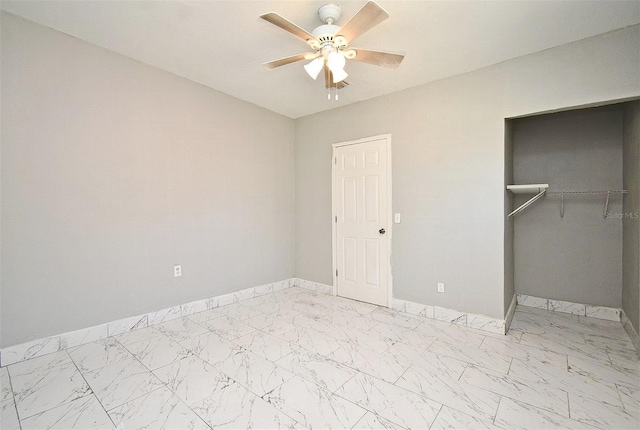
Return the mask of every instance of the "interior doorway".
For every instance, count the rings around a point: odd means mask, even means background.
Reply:
[[[391,252],[391,135],[384,135],[359,140],[333,144],[333,245],[334,293],[340,296],[383,306],[390,306],[392,297]]]

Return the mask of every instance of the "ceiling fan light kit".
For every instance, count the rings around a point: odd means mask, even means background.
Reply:
[[[309,75],[309,76],[315,80],[324,66],[324,59],[322,58],[316,58],[313,60],[308,64],[304,66],[305,69]]]
[[[404,55],[348,47],[351,42],[364,33],[389,17],[388,13],[373,1],[369,1],[342,27],[334,24],[341,16],[341,8],[334,4],[327,4],[320,7],[318,11],[318,16],[323,24],[317,27],[310,33],[274,12],[263,14],[261,18],[291,33],[306,42],[313,51],[264,63],[265,68],[271,69],[302,60],[312,60],[303,67],[314,81],[324,68],[325,82],[325,87],[330,90],[335,87],[337,100],[337,90],[349,85],[345,80],[349,75],[344,69],[347,59],[390,68],[397,68],[403,59]]]

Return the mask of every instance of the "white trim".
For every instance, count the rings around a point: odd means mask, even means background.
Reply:
[[[623,309],[621,312],[621,322],[635,349],[637,354],[640,356],[640,338],[635,330],[631,321],[627,316]]]
[[[530,307],[557,312],[608,320],[619,322],[621,321],[621,309],[608,307],[591,305],[543,298],[520,294],[516,294],[517,305],[521,306]]]
[[[505,334],[509,332],[508,331],[512,322],[515,312],[517,304],[516,294],[514,293],[512,300],[506,315],[505,318]]]
[[[387,211],[388,227],[386,227],[388,252],[387,271],[388,272],[387,281],[388,296],[387,301],[387,308],[393,308],[393,293],[392,256],[393,214],[392,183],[392,145],[391,134],[383,134],[350,141],[339,142],[332,144],[332,156],[331,160],[332,170],[332,181],[331,185],[332,195],[332,209],[331,213],[332,235],[332,287],[333,295],[337,297],[337,279],[336,275],[337,267],[337,254],[336,250],[337,240],[337,232],[335,218],[336,214],[335,189],[336,161],[336,149],[340,147],[359,144],[377,140],[384,140],[386,145],[387,153]]]
[[[310,291],[320,294],[333,295],[333,291],[334,287],[333,286],[306,280],[295,277],[294,286]]]
[[[436,306],[427,305],[399,299],[393,299],[393,309],[402,312],[423,317],[448,322],[457,325],[488,332],[505,335],[506,331],[506,324],[505,320],[490,317],[483,315],[460,312],[455,310]]]
[[[187,316],[199,312],[215,308],[292,287],[296,282],[295,277],[286,280],[250,288],[206,299],[199,300],[168,308],[101,324],[96,326],[56,335],[3,348],[0,351],[0,366],[5,366],[75,346],[95,341],[110,336],[118,335],[173,319]],[[318,292],[325,292],[330,287],[323,284],[316,284],[324,287],[317,288]]]

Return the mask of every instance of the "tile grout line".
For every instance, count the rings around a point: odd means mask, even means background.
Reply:
[[[19,422],[21,421],[54,409],[57,407],[71,403],[74,401],[87,396],[82,396],[56,405],[44,410],[25,417],[21,419],[17,409],[17,403],[15,399],[15,394],[13,397]],[[68,353],[65,348],[65,350],[60,350],[49,354],[53,354],[64,351],[69,359],[76,369],[80,373],[77,366]],[[59,367],[63,366],[68,363],[63,363],[59,364],[49,367]],[[7,373],[10,379],[10,383],[12,387],[11,379],[7,368]],[[93,394],[93,391],[88,383],[87,385]],[[40,357],[35,357],[32,359],[39,358]],[[13,393],[13,388],[11,388]]]
[[[181,403],[186,406],[188,410],[189,410],[203,422],[204,422],[207,427],[211,430],[211,427],[207,421],[202,417],[189,405],[184,401],[171,389],[161,380],[151,371],[150,371],[163,385],[171,394],[174,397]],[[161,387],[144,395],[148,395],[156,391],[158,391],[163,388]],[[140,396],[139,398],[133,399],[128,402],[124,403],[123,405],[131,402],[144,396]],[[230,379],[235,382],[231,377]],[[168,364],[170,365],[176,362]]]
[[[392,385],[396,386],[397,382],[401,379],[408,370],[412,368],[412,367],[411,363],[396,379],[392,384]],[[401,387],[397,386],[400,388],[403,388]]]
[[[18,412],[17,405],[17,403],[14,390],[13,389],[13,384],[11,380],[11,376],[9,373],[8,368],[6,369],[7,375],[8,380],[9,378],[9,387],[11,391],[12,401],[13,399],[13,407],[16,413],[16,418],[18,419],[18,423],[20,430],[22,430],[22,421]]]
[[[58,404],[47,409],[33,414],[28,416],[21,419],[18,414],[19,421],[30,418],[43,413],[51,410],[63,405],[69,404],[77,400],[90,395],[90,394],[83,396]],[[71,358],[67,352],[67,355],[76,369],[80,373],[75,363]],[[65,363],[53,366],[50,367],[59,367],[65,365]],[[93,394],[93,391],[87,383],[87,387],[91,390],[91,394]],[[17,411],[17,404],[15,401],[15,395],[14,397],[14,402],[16,405],[16,413]],[[60,350],[56,352],[61,352]]]
[[[440,407],[433,420],[429,426],[429,429],[431,429],[436,422],[438,418],[438,417],[442,411],[445,406],[444,404],[440,403],[441,406]]]
[[[511,357],[509,364],[509,367],[506,373],[507,376],[512,376],[510,375],[509,375],[511,367],[513,363],[514,357]]]
[[[496,412],[492,421],[492,422],[494,425],[498,425],[498,423],[496,421],[498,416],[498,412],[502,403],[504,396],[500,395],[500,397],[498,401],[498,406],[497,404]]]
[[[562,415],[548,409],[538,406],[532,404],[522,400],[513,398],[513,397],[505,395],[499,395],[503,398],[506,398],[514,402],[523,404],[528,406],[534,409],[537,409],[553,415],[556,415],[560,417],[571,419],[574,421],[578,422],[579,421],[574,419],[569,416],[565,417]]]
[[[280,413],[284,415],[293,421],[294,423],[301,424],[298,420],[293,418],[286,412],[277,407],[273,404],[265,399],[264,398],[267,394],[271,393],[276,389],[280,387],[275,387],[275,388],[266,393],[262,396],[257,396],[259,399],[270,405],[276,410]],[[235,382],[239,385],[242,385],[237,382]],[[250,390],[247,391],[251,392],[253,394]],[[280,385],[284,385],[284,382],[283,384]]]
[[[568,411],[568,415],[570,419],[573,419],[571,415],[571,403],[570,398],[567,392],[567,401]]]
[[[132,353],[128,348],[116,339],[115,340],[119,342],[123,348],[127,350],[134,360],[136,361],[157,380],[161,383],[161,386],[139,396],[129,399],[125,402],[114,406],[108,410],[104,409],[108,412],[147,395],[161,389],[164,385],[166,388],[166,384],[161,380],[146,366],[139,360],[137,356]],[[111,363],[96,370],[100,370],[110,365],[114,364],[116,363]]]
[[[81,376],[91,391],[91,395],[93,395],[106,415],[114,426],[113,428],[116,429],[118,428],[114,422],[112,418],[100,400],[96,395],[94,390],[86,379],[85,376],[78,366],[78,365],[68,351],[68,348],[63,349],[67,354]]]
[[[477,386],[479,385],[469,384],[471,385],[489,392],[502,397],[505,397],[513,401],[519,402],[530,406],[537,409],[543,410],[549,413],[551,413],[559,416],[563,416],[556,412],[545,407],[539,406],[534,405],[523,400],[517,399],[510,395],[501,394],[491,390]],[[490,374],[491,372],[498,373],[498,372],[487,369],[482,366],[475,365],[471,365]],[[557,390],[563,393],[567,396],[567,406],[568,404],[568,397],[569,393],[563,389],[558,387],[552,387],[553,390]],[[516,376],[505,374],[507,375],[500,375],[501,378],[505,376],[517,380],[522,380],[522,378]],[[534,384],[535,382],[524,379],[524,383],[529,384]]]
[[[461,379],[464,374],[469,367],[471,363],[465,362],[465,367],[464,369],[460,374],[456,380],[460,382],[464,382]]]
[[[401,387],[396,385],[397,387],[419,396],[430,401],[432,401],[441,405],[440,409],[434,420],[434,424],[437,419],[437,416],[442,408],[446,407],[461,413],[467,415],[477,418],[483,422],[486,418],[483,416],[478,416],[464,412],[453,406],[445,404],[440,401],[424,395],[413,390],[408,388]],[[463,371],[458,379],[452,379],[452,381],[458,381],[467,385],[471,388],[478,389],[491,393],[495,395],[501,399],[503,397],[502,395],[486,389],[479,387],[475,386],[471,384],[460,381]],[[498,401],[492,420],[495,418],[499,404]],[[411,366],[406,371],[413,367]]]
[[[620,387],[617,383],[613,385],[615,385],[618,396],[623,409],[627,409],[625,406],[625,404],[622,398],[622,395],[620,391]]]
[[[335,391],[330,394],[331,396],[335,396],[344,400],[364,410],[365,412],[354,424],[351,428],[355,427],[362,418],[368,413],[372,413],[374,416],[379,417],[375,412],[361,405],[359,405],[350,399],[335,393],[350,381],[354,379],[359,373],[364,373],[356,369],[356,373],[351,377],[347,379],[344,383],[337,387]]]

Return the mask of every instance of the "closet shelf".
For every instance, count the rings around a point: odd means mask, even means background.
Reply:
[[[539,193],[549,188],[549,184],[526,184],[524,185],[507,185],[507,189],[511,191],[512,193],[516,194]]]

